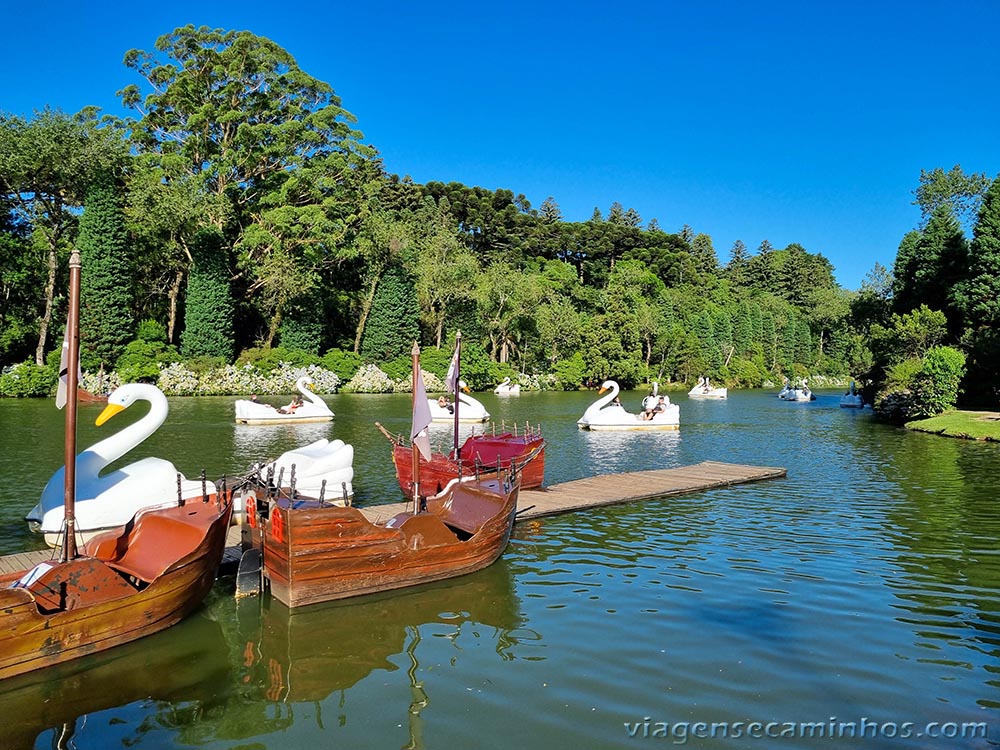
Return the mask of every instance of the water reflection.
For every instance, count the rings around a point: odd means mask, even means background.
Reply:
[[[429,667],[421,662],[426,653],[432,666],[443,659],[455,669],[467,653],[486,647],[500,661],[512,660],[522,639],[538,637],[526,630],[511,571],[501,561],[484,570],[455,580],[371,596],[290,610],[275,600],[247,599],[236,605],[237,631],[231,636],[230,651],[235,664],[236,699],[227,707],[228,721],[217,726],[216,739],[231,740],[280,732],[298,722],[297,731],[303,731],[297,706],[310,703],[309,720],[316,732],[333,731],[325,715],[333,711],[338,717],[335,725],[343,727],[351,710],[374,686],[387,683],[389,674],[403,672],[406,691],[392,690],[394,699],[380,699],[379,712],[385,719],[409,728],[408,747],[421,748],[421,714],[435,705],[434,688],[428,685]],[[235,725],[231,720],[234,713],[242,718]]]
[[[679,431],[588,431],[581,431],[590,468],[594,474],[602,474],[653,468],[667,468],[678,464],[681,444],[681,435]]]
[[[0,747],[13,749],[40,745],[52,747],[99,748],[140,744],[156,728],[190,721],[185,712],[206,710],[224,696],[231,672],[225,640],[219,624],[202,613],[187,619],[173,629],[106,652],[0,682],[0,702],[4,713],[0,728]]]
[[[236,457],[242,458],[246,469],[256,463],[265,463],[275,459],[290,448],[286,446],[300,447],[322,439],[331,439],[332,428],[330,423],[281,424],[273,425],[247,425],[234,423],[233,448]]]

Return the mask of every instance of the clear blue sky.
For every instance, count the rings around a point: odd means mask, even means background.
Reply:
[[[726,0],[470,2],[277,2],[208,0],[131,4],[37,0],[6,6],[0,33],[0,111],[27,116],[47,105],[72,114],[88,104],[119,113],[118,88],[143,81],[121,64],[127,49],[152,50],[157,37],[187,23],[256,33],[282,45],[307,73],[332,85],[390,171],[420,181],[441,180],[523,193],[536,208],[551,195],[568,221],[586,221],[597,206],[605,215],[614,200],[673,232],[685,225],[711,236],[722,263],[738,238],[754,253],[764,238],[779,249],[794,241],[830,260],[841,285],[855,290],[876,262],[890,267],[901,237],[920,221],[912,198],[922,169],[961,167],[995,177],[1000,170],[1000,0],[802,2]]]

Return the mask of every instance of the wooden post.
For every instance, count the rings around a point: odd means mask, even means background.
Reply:
[[[411,439],[412,487],[412,498],[414,506],[414,513],[419,512],[419,488],[420,476],[419,463],[420,455],[419,448],[416,443],[415,439]],[[412,403],[415,407],[417,395],[417,379],[420,378],[419,347],[415,340],[411,351],[412,361]]]
[[[65,528],[61,560],[66,561],[77,557],[75,529],[76,445],[79,357],[79,320],[81,264],[81,257],[79,251],[73,249],[69,264],[70,274],[69,305],[67,325],[68,346],[64,457],[65,470],[64,475],[64,518]]]
[[[460,370],[461,348],[461,340],[462,336],[460,330],[456,334],[456,370],[454,380],[455,388],[454,399],[454,435],[453,439],[454,447],[454,457],[457,463],[460,459],[459,454],[459,405],[460,401],[458,396],[459,390]]]

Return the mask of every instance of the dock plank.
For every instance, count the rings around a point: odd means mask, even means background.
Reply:
[[[624,503],[697,492],[740,484],[786,477],[787,469],[778,467],[763,467],[710,461],[676,468],[600,475],[521,492],[518,501],[519,509],[516,521],[521,522],[535,518]],[[25,570],[54,557],[53,550],[46,549],[0,556],[0,574]],[[241,527],[233,524],[227,536],[227,546],[222,563],[222,572],[234,572],[241,556]],[[381,522],[407,509],[409,503],[397,502],[358,507],[370,521]]]

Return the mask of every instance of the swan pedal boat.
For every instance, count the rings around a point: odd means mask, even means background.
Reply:
[[[315,383],[308,375],[297,379],[296,388],[304,398],[303,404],[292,412],[285,413],[269,404],[257,402],[247,399],[240,399],[235,402],[235,421],[240,424],[255,425],[268,425],[288,423],[311,423],[331,421],[335,416],[326,403],[308,388]]]
[[[339,439],[333,440],[322,439],[286,452],[273,461],[255,467],[261,474],[271,476],[282,487],[294,488],[297,493],[314,498],[323,495],[329,502],[342,505],[350,505],[353,495],[354,461],[354,447]]]
[[[725,387],[715,387],[711,386],[709,379],[705,377],[699,379],[697,383],[688,393],[688,398],[699,399],[727,399],[729,390]]]
[[[783,388],[778,394],[778,398],[783,400],[797,402],[808,402],[816,399],[816,397],[804,382],[801,386],[793,386],[786,381]]]
[[[505,377],[503,381],[494,388],[494,393],[501,396],[508,395],[519,395],[520,391],[520,384],[511,384],[511,380],[509,377]]]
[[[612,403],[618,396],[620,390],[617,382],[610,380],[603,382],[599,393],[610,392],[591,405],[577,423],[580,428],[595,431],[656,430],[679,430],[679,406],[667,401],[666,411],[655,413],[652,419],[643,419],[641,414],[634,414],[627,411],[620,405]]]
[[[849,391],[842,396],[840,400],[840,407],[845,408],[864,408],[865,404],[862,395],[856,391],[855,382],[851,380]]]
[[[76,458],[76,488],[75,517],[78,537],[85,543],[96,534],[124,525],[142,509],[176,507],[180,502],[215,495],[217,486],[211,481],[186,479],[170,461],[155,457],[144,458],[102,476],[101,472],[110,464],[134,449],[162,425],[168,414],[168,401],[159,389],[149,384],[131,383],[120,386],[107,398],[108,404],[96,421],[98,427],[140,400],[150,403],[149,412],[139,420],[78,454]],[[41,533],[46,544],[52,548],[60,545],[64,524],[64,485],[65,467],[60,467],[51,477],[44,488],[39,502],[25,517],[32,532]]]
[[[457,397],[460,403],[459,410],[459,423],[483,423],[489,420],[490,414],[481,402],[471,396],[471,392],[464,381],[459,381],[459,390]],[[455,422],[454,408],[442,407],[436,399],[427,399],[432,421],[436,423],[451,423]]]

